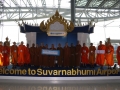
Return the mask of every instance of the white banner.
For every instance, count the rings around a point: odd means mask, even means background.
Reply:
[[[95,53],[100,54],[105,54],[105,50],[96,50]]]

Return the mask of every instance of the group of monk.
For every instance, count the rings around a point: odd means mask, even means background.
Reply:
[[[11,58],[11,59],[13,67],[16,67],[17,65],[21,66],[28,65],[32,66],[47,67],[55,67],[55,61],[57,58],[58,64],[57,62],[58,66],[58,67],[62,67],[62,66],[66,67],[79,66],[80,64],[80,49],[81,47],[79,43],[76,47],[77,48],[75,48],[72,43],[70,48],[69,46],[68,48],[68,44],[67,42],[64,48],[62,48],[60,43],[57,48],[55,48],[53,43],[51,46],[51,49],[50,47],[49,49],[47,43],[45,46],[42,42],[40,46],[36,45],[36,48],[34,42],[30,48],[28,43],[26,46],[25,46],[23,42],[18,46],[16,45],[16,41],[15,43],[14,41],[12,46],[10,46],[10,42],[9,42],[7,37],[6,40],[4,43],[0,42],[0,66],[5,66],[7,69],[7,67],[10,63],[10,56]],[[42,52],[42,49],[57,50],[61,51],[60,52],[60,55],[56,57],[57,56],[44,55],[40,52]]]
[[[8,37],[7,37],[5,42],[3,43],[4,42],[0,42],[0,66],[3,66],[7,68],[8,65],[10,65],[10,59],[13,61],[11,62],[14,68],[15,66],[16,68],[17,64],[21,66],[25,64],[29,64],[30,62],[30,57],[29,50],[25,45],[24,46],[22,41],[21,44],[18,46],[16,45],[16,41],[15,43],[14,41],[12,46],[10,46],[10,42],[8,41]]]
[[[13,67],[16,67],[17,65],[22,66],[26,65],[42,67],[55,67],[56,63],[55,62],[57,59],[57,63],[58,67],[80,67],[81,65],[84,67],[86,67],[87,64],[91,64],[90,65],[93,69],[95,64],[98,64],[102,69],[104,65],[107,65],[109,70],[114,64],[113,55],[114,51],[114,47],[111,45],[110,40],[110,39],[104,44],[103,45],[101,40],[100,43],[97,49],[95,48],[97,47],[93,46],[93,42],[92,44],[91,42],[89,48],[87,47],[85,43],[83,43],[83,46],[80,45],[78,40],[76,47],[72,44],[74,43],[71,43],[71,47],[70,45],[69,47],[67,42],[64,47],[61,47],[61,44],[59,43],[57,48],[54,47],[54,44],[51,45],[51,49],[50,47],[49,49],[47,43],[45,46],[42,42],[40,46],[36,45],[36,48],[34,42],[30,48],[28,43],[26,47],[22,41],[18,47],[14,41],[12,46],[10,46],[10,41],[9,43],[8,38],[6,38],[6,41],[4,42],[4,46],[2,42],[0,42],[0,66],[5,66],[7,69],[7,67],[10,63],[10,56],[11,58]],[[60,51],[60,55],[59,56],[45,55],[42,54],[42,49],[54,50],[58,50]],[[120,46],[118,46],[117,53],[117,57],[119,67],[120,65]],[[96,53],[96,49],[97,50],[102,50],[102,53]]]
[[[102,70],[103,68],[103,66],[106,65],[108,66],[108,69],[112,69],[112,67],[114,64],[114,60],[113,56],[114,52],[114,47],[111,45],[110,38],[108,38],[107,43],[106,41],[104,45],[102,42],[103,41],[100,41],[98,46],[96,50],[96,47],[92,45],[94,44],[92,42],[89,48],[84,45],[86,44],[83,44],[83,47],[81,49],[81,58],[83,65],[90,64],[92,68],[93,66],[94,68],[94,64],[99,65]],[[120,51],[119,53],[120,49],[120,46],[118,46],[117,51],[117,58],[118,64],[120,67]]]

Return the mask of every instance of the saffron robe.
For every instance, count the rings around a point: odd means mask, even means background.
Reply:
[[[0,66],[3,66],[3,55],[2,50],[3,52],[3,47],[4,46],[0,45]]]
[[[62,66],[63,64],[63,48],[61,47],[59,47],[56,49],[60,51],[60,55],[58,57],[57,55],[58,62],[58,66]]]
[[[38,60],[39,66],[43,66],[43,60],[42,49],[44,49],[44,47],[40,46],[38,49]]]
[[[88,47],[84,46],[86,47],[82,47],[81,50],[81,52],[82,56],[81,57],[83,65],[84,64],[88,64],[88,55],[89,51]]]
[[[70,63],[70,49],[67,45],[67,48],[65,45],[64,50],[64,57],[63,66],[65,67],[69,67]]]
[[[36,47],[35,50],[35,55],[34,66],[39,66],[39,47]]]
[[[81,56],[81,45],[79,44],[80,45],[76,45],[76,49],[75,62],[75,66],[80,66]]]
[[[7,44],[5,45],[10,46],[10,41],[5,41],[4,44]]]
[[[71,47],[70,48],[70,53],[71,51],[70,60],[70,65],[71,67],[75,66],[75,52],[76,54],[75,50],[76,50],[74,46],[73,46]]]
[[[30,58],[31,62],[30,60],[31,64],[31,65],[35,65],[35,61],[36,57],[35,59],[36,53],[36,48],[35,47],[31,47],[30,50],[30,56],[31,60]]]
[[[113,53],[114,51],[112,47],[110,46],[106,46],[105,54],[106,60],[106,65],[111,66],[115,65],[114,64],[113,57]]]
[[[116,54],[117,52],[117,57],[118,65],[120,65],[120,46],[118,46],[117,49]]]
[[[26,47],[25,48],[25,64],[30,64],[31,59],[30,56],[30,48]]]
[[[105,53],[103,54],[98,53],[96,59],[96,64],[101,65],[99,66],[103,66],[105,62]],[[104,45],[99,45],[98,48],[98,50],[105,50],[106,46]]]
[[[25,59],[26,47],[25,45],[19,45],[18,48],[18,64],[20,65],[24,65],[25,63]]]
[[[11,48],[11,50],[12,62],[13,65],[17,65],[18,57],[18,49],[17,45],[12,45]]]
[[[111,44],[110,46],[113,50],[112,55],[113,62],[114,60],[114,55],[113,57],[114,52],[114,48]]]
[[[9,58],[10,52],[10,47],[8,46],[3,46],[3,52],[2,50],[3,56],[3,66],[8,66],[10,62]]]
[[[89,63],[90,65],[94,65],[95,61],[95,50],[96,50],[95,46],[90,46],[89,49]]]
[[[43,55],[43,66],[48,67],[49,65],[49,56],[47,55]],[[49,48],[45,48],[43,49],[47,49]]]
[[[49,56],[49,65],[50,67],[54,67],[55,65],[55,56],[51,56],[53,55]],[[56,48],[50,48],[50,50],[56,50]]]

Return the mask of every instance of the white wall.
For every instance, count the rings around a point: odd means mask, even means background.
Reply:
[[[83,43],[87,43],[86,44],[88,47],[90,45],[89,34],[85,33],[77,33],[77,39],[80,43],[82,47]]]
[[[26,38],[27,42],[29,45],[31,47],[33,43],[36,44],[36,32],[29,32],[31,33],[26,33]]]

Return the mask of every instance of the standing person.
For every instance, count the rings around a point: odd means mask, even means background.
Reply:
[[[3,66],[3,49],[2,42],[0,42],[0,66]]]
[[[43,66],[45,67],[49,67],[49,56],[47,55],[43,55]],[[48,49],[48,44],[46,44],[44,48],[45,49],[49,50]]]
[[[34,66],[37,67],[39,66],[39,53],[38,55],[39,51],[39,47],[37,43],[36,45],[35,50],[35,57],[34,62]]]
[[[68,43],[66,43],[64,49],[64,59],[63,63],[64,67],[69,67],[70,63],[70,49],[68,45]]]
[[[89,63],[92,68],[94,68],[95,58],[95,51],[96,49],[94,45],[93,47],[93,43],[90,43],[89,52]]]
[[[6,37],[6,42],[5,40],[4,45],[6,43],[7,46],[10,46],[10,42],[8,37]]]
[[[100,45],[98,46],[98,50],[102,50],[104,52],[100,53],[97,53],[96,62],[97,65],[98,63],[99,67],[100,65],[102,70],[105,62],[105,48],[106,48],[104,44],[103,45],[101,40],[100,42]]]
[[[89,50],[87,46],[86,47],[85,43],[83,43],[83,47],[81,49],[81,55],[82,53],[81,57],[83,66],[84,66],[85,68],[88,63],[88,56]]]
[[[75,60],[76,58],[75,63],[76,67],[79,67],[80,66],[81,56],[81,44],[80,46],[79,41],[77,41],[76,49],[76,53],[75,58],[76,56]]]
[[[113,62],[114,60],[114,55],[113,57],[114,52],[114,48],[112,44],[111,43],[110,41],[109,43],[111,48],[113,49],[112,56]]]
[[[116,54],[117,52],[117,62],[119,66],[120,69],[120,46],[118,46],[117,49]],[[119,42],[119,44],[120,44],[120,43]]]
[[[70,52],[71,52],[70,59],[70,66],[73,67],[75,66],[75,48],[73,44],[74,43],[71,43]]]
[[[6,37],[6,42],[5,40],[4,45],[9,47],[10,51],[9,59],[10,59],[11,52],[10,45],[10,41],[8,37]],[[9,62],[10,62],[11,61],[9,61]]]
[[[14,69],[16,67],[18,59],[18,48],[15,41],[14,43],[13,41],[13,45],[11,47],[11,54],[13,67]]]
[[[10,49],[9,45],[6,44],[8,43],[4,43],[3,52],[3,67],[4,65],[6,69],[7,67],[8,66],[10,62],[9,58],[10,54]]]
[[[31,59],[30,63],[31,61],[31,66],[34,66],[35,64],[35,58],[36,60],[35,55],[36,57],[35,53],[36,55],[35,50],[36,52],[35,44],[33,43],[31,48],[30,49],[30,59],[31,57],[30,61]]]
[[[39,66],[42,67],[43,65],[43,56],[41,52],[42,52],[42,49],[44,49],[44,44],[42,42],[38,50],[38,53],[39,57],[38,55],[39,59]]]
[[[18,47],[18,65],[20,66],[24,66],[25,62],[25,58],[26,48],[26,46],[22,44],[24,44],[23,40],[20,45]]]
[[[25,63],[27,66],[30,65],[31,61],[30,63],[31,60],[30,55],[30,50],[29,45],[28,43],[25,51]]]
[[[60,43],[59,42],[57,49],[58,50],[60,51],[60,55],[58,57],[57,55],[58,63],[58,67],[62,67],[63,65],[63,48],[62,48]]]
[[[112,48],[110,42],[108,43],[107,44],[105,52],[106,60],[106,64],[108,65],[108,69],[111,69],[111,65],[112,67],[114,65],[113,56],[114,49]]]
[[[52,54],[49,58],[49,66],[51,67],[55,67],[55,56],[52,56]],[[52,44],[50,50],[56,50],[56,48],[54,48],[54,44]]]

